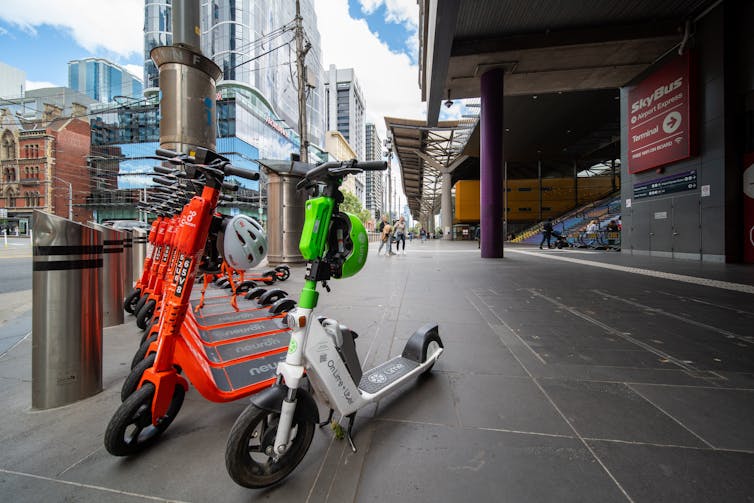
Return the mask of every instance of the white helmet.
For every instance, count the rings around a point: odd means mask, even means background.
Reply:
[[[246,270],[258,265],[267,254],[267,241],[265,231],[257,221],[246,215],[239,214],[225,221],[217,240],[223,258],[230,267],[237,270]]]

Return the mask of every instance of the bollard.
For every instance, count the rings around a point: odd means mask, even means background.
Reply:
[[[270,265],[276,265],[282,263],[301,263],[305,261],[299,249],[299,243],[305,215],[304,211],[307,195],[304,191],[297,190],[296,185],[302,178],[311,165],[299,162],[287,161],[258,160],[267,175],[268,215],[267,227],[268,235],[268,254],[267,258]]]
[[[32,307],[32,409],[45,409],[66,405],[102,391],[102,286],[103,242],[101,233],[89,227],[40,211],[34,211],[32,221],[34,232],[33,252]]]
[[[124,235],[123,244],[123,248],[124,252],[123,257],[123,269],[122,273],[124,298],[122,300],[131,292],[134,283],[133,276],[133,235],[131,230],[122,230]]]
[[[102,233],[104,247],[103,252],[103,279],[102,300],[103,326],[108,327],[123,324],[124,318],[123,301],[125,297],[123,276],[124,268],[123,262],[124,258],[124,250],[123,246],[124,232],[89,221],[88,225]]]
[[[132,232],[133,234],[132,242],[133,246],[132,250],[133,256],[132,268],[133,274],[132,278],[133,284],[141,279],[144,264],[148,251],[148,235],[149,231],[135,228]]]

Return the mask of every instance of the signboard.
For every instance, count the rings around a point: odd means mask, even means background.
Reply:
[[[633,199],[640,199],[646,197],[697,189],[697,175],[695,170],[692,170],[652,180],[634,185],[633,194]]]
[[[691,107],[690,56],[688,50],[684,55],[675,57],[660,67],[629,91],[628,96],[628,167],[631,174],[640,172],[690,157],[692,148]]]

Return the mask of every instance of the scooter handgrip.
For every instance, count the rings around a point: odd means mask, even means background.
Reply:
[[[387,169],[387,161],[364,161],[362,162],[357,162],[356,167],[361,169],[364,171],[374,171],[383,170]]]
[[[226,176],[235,176],[249,180],[258,180],[260,176],[258,172],[236,167],[231,165],[227,165],[223,168]]]
[[[156,173],[169,175],[175,173],[175,171],[173,168],[169,168],[162,166],[154,166],[153,169]]]
[[[177,152],[166,149],[159,148],[154,152],[159,156],[171,158],[181,155]]]

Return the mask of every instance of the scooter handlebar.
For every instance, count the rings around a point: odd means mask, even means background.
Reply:
[[[258,172],[252,171],[245,169],[236,167],[229,164],[223,167],[226,176],[235,176],[249,180],[253,181],[258,180],[260,176]]]

